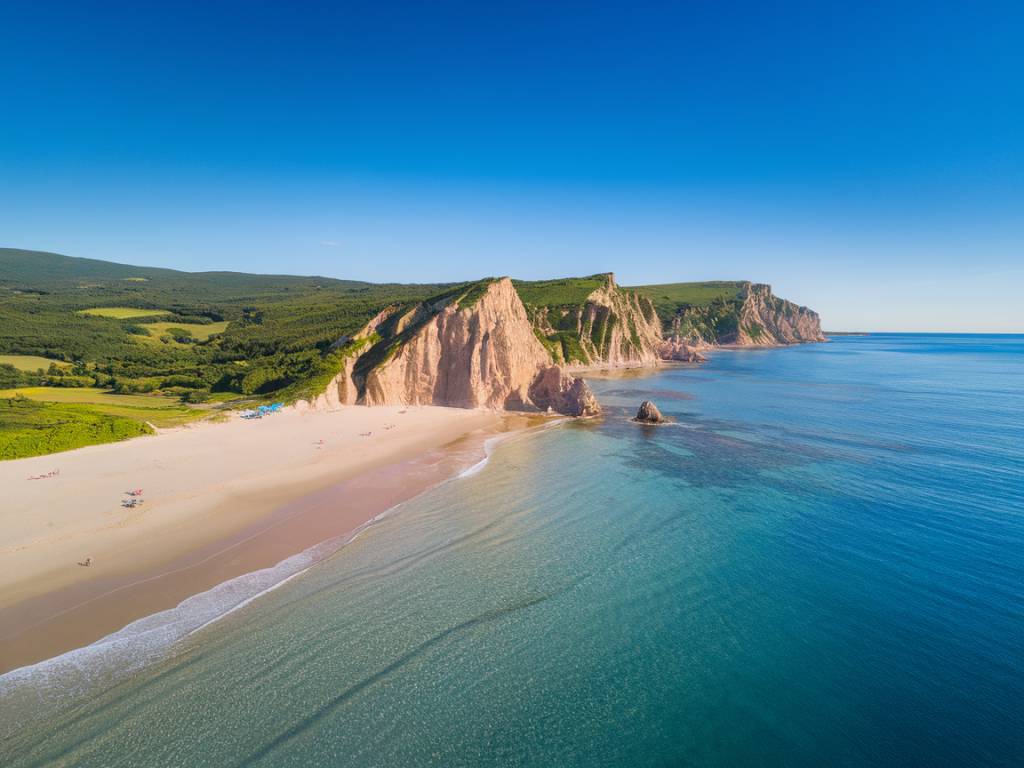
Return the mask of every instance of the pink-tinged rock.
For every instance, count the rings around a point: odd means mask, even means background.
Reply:
[[[677,340],[669,340],[661,343],[659,347],[659,357],[663,360],[668,360],[686,362],[704,363],[708,360],[696,347]]]
[[[389,319],[391,339],[382,339],[378,344],[397,344],[393,350],[369,370],[359,372],[358,356],[348,360],[316,404],[329,406],[356,403],[367,405],[436,405],[504,410],[549,410],[574,416],[593,415],[601,410],[587,383],[552,366],[549,354],[537,338],[518,293],[507,277],[490,283],[469,306],[460,306],[458,299],[442,306],[422,304],[399,317],[381,315],[361,333],[365,338],[377,331],[384,319]]]
[[[559,366],[552,365],[540,370],[529,391],[530,398],[534,405],[542,410],[549,410],[571,416],[586,417],[598,415],[601,411],[600,405],[584,379],[566,373]]]

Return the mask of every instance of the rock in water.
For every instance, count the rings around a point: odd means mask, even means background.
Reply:
[[[559,366],[555,365],[543,369],[539,372],[530,389],[529,396],[533,403],[542,410],[550,410],[567,415],[588,417],[599,415],[601,411],[600,405],[590,388],[582,378],[572,376],[562,371]]]
[[[664,423],[666,420],[662,415],[656,405],[651,400],[644,400],[641,404],[634,421],[643,423],[658,424]]]
[[[707,358],[699,351],[697,347],[678,340],[667,340],[662,342],[658,349],[659,355],[662,360],[667,360],[687,362],[702,363],[707,362]]]

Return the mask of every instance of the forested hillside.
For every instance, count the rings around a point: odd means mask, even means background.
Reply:
[[[131,266],[32,251],[0,249],[0,406],[0,458],[15,458],[123,438],[151,431],[148,425],[169,426],[209,415],[214,405],[308,396],[337,370],[340,354],[331,345],[362,327],[385,307],[410,305],[453,288],[449,285],[380,285],[323,278],[217,272],[195,273]]]
[[[283,389],[316,373],[329,346],[343,335],[357,331],[372,316],[388,305],[416,302],[451,286],[374,284],[315,277],[276,276],[218,272],[194,273],[122,265],[39,252],[0,249],[0,355],[39,356],[72,365],[51,367],[41,376],[8,364],[0,368],[0,388],[22,385],[109,387],[125,394],[164,390],[198,402],[212,393],[265,394]]]

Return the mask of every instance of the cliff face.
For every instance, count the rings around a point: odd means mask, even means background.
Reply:
[[[414,310],[399,334],[410,328],[414,329],[388,359],[362,373],[363,401],[369,405],[389,403],[414,404],[442,404],[470,408],[524,408],[529,401],[528,389],[539,369],[550,361],[534,336],[524,308],[508,279],[491,283],[474,305],[463,308],[456,300],[434,313],[428,308],[423,318],[416,317],[424,308]]]
[[[666,339],[676,348],[689,347],[696,349],[714,345],[780,345],[827,341],[821,329],[819,316],[811,310],[775,296],[767,284],[742,283],[737,294],[729,298],[721,297],[700,306],[682,304],[664,319]]]
[[[586,383],[551,365],[551,358],[534,333],[523,304],[508,278],[478,283],[465,290],[401,310],[393,310],[362,331],[360,337],[347,341],[352,353],[328,389],[327,404],[406,405],[444,405],[460,407],[518,410],[553,410],[574,415],[591,415],[597,412],[596,402]]]
[[[748,284],[743,293],[738,327],[731,341],[720,340],[720,343],[751,344],[786,344],[827,341],[821,329],[820,318],[814,311],[772,295],[771,286],[764,284]]]
[[[320,395],[310,404],[313,408],[331,410],[343,405],[355,405],[359,397],[359,390],[353,378],[354,366],[359,357],[370,349],[374,343],[380,339],[377,329],[384,323],[393,317],[397,311],[398,307],[388,307],[373,318],[354,336],[340,339],[332,345],[331,350],[341,350],[344,355],[340,370]]]
[[[449,405],[458,407],[557,412],[575,416],[596,414],[601,409],[585,381],[566,372],[574,367],[650,367],[664,360],[704,362],[703,350],[719,344],[772,345],[824,341],[818,314],[773,295],[769,285],[746,283],[659,284],[631,290],[618,287],[611,274],[582,278],[514,284],[507,278],[487,280],[453,289],[419,304],[389,307],[371,320],[357,335],[340,339],[332,349],[341,359],[340,370],[314,405],[327,408],[353,404]]]
[[[556,363],[571,366],[639,367],[656,365],[659,358],[658,348],[662,341],[660,324],[653,305],[648,299],[617,286],[613,274],[599,275],[600,284],[580,302],[527,307],[536,333]]]

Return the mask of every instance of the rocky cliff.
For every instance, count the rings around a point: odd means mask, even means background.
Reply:
[[[789,344],[815,342],[822,342],[827,340],[822,331],[819,315],[806,307],[800,306],[774,295],[770,285],[747,283],[741,295],[741,304],[736,332],[731,337],[720,339],[718,343],[731,343],[743,345],[758,344]]]
[[[740,282],[736,283],[703,283],[645,286],[637,290],[653,299],[662,322],[666,341],[665,351],[685,349],[696,350],[715,345],[780,345],[826,341],[817,313],[774,295],[769,285]]]
[[[352,339],[342,340],[343,366],[317,405],[367,404],[436,405],[516,410],[550,410],[575,416],[596,414],[600,408],[585,382],[560,370],[537,338],[526,311],[509,278],[473,283],[414,306],[389,308]]]
[[[504,277],[455,287],[424,302],[387,307],[355,335],[341,339],[330,350],[341,368],[315,404],[321,408],[352,404],[432,404],[462,407],[557,412],[575,416],[596,414],[601,409],[586,383],[569,372],[576,367],[654,367],[664,360],[704,362],[702,351],[719,344],[770,345],[823,341],[818,314],[773,295],[769,285],[746,283],[692,283],[620,288],[611,273],[582,278],[515,283]]]
[[[609,273],[588,278],[516,284],[523,297],[537,336],[555,362],[569,366],[636,367],[657,365],[662,338],[661,325],[652,302],[637,293],[617,287],[613,274]]]

